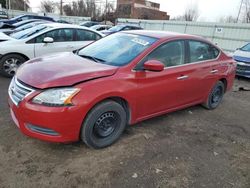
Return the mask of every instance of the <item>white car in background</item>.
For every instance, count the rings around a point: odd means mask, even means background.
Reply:
[[[21,64],[30,59],[48,54],[59,52],[71,52],[75,50],[79,49],[103,37],[103,34],[100,33],[89,28],[75,25],[55,23],[49,23],[47,24],[42,24],[20,32],[11,35],[6,37],[6,41],[0,42],[0,74],[7,77],[12,77],[15,73],[17,69]]]
[[[102,31],[107,30],[113,27],[114,26],[108,25],[93,25],[95,26],[91,26],[90,28],[97,31]]]
[[[236,75],[245,77],[250,78],[250,43],[247,44],[243,46],[244,47],[239,48],[234,52],[233,57],[234,59],[237,63]]]

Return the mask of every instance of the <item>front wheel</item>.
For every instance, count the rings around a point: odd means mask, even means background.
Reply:
[[[125,110],[120,104],[116,102],[111,100],[107,100],[99,104],[92,109],[87,116],[82,126],[81,134],[81,138],[85,143],[87,145],[90,147],[98,149],[99,148],[103,148],[108,146],[114,143],[120,137],[126,126],[126,114]]]
[[[225,86],[223,82],[222,81],[218,81],[215,85],[211,91],[207,100],[206,103],[203,104],[204,107],[210,110],[217,108],[220,104],[223,98],[225,91]]]
[[[0,71],[1,75],[5,76],[6,77],[13,77],[15,74],[19,66],[26,61],[26,59],[20,55],[16,54],[8,54],[10,55],[3,56],[0,61]]]

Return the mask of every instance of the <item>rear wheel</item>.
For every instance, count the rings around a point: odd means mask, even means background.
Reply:
[[[16,54],[8,54],[10,55],[3,56],[0,61],[0,71],[1,75],[5,76],[6,77],[13,77],[15,74],[19,66],[26,61],[26,59],[20,55]]]
[[[207,100],[206,103],[203,104],[204,107],[211,110],[217,108],[220,104],[224,95],[225,90],[225,86],[223,82],[222,81],[218,81],[215,85],[211,91]]]
[[[107,100],[99,104],[92,109],[87,116],[82,126],[81,134],[81,138],[89,147],[96,148],[103,148],[108,146],[114,143],[120,137],[126,126],[126,114],[125,110],[120,104],[116,102],[111,100]]]

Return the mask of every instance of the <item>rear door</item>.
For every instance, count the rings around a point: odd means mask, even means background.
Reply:
[[[223,66],[222,62],[218,61],[218,59],[220,52],[217,48],[212,45],[202,41],[193,40],[189,40],[188,42],[189,56],[189,61],[188,63],[196,68],[196,71],[193,76],[199,78],[202,83],[201,86],[199,95],[205,97],[207,96],[210,90],[213,86],[218,80],[219,76],[220,75],[226,71],[227,67]]]
[[[75,45],[74,40],[74,29],[68,28],[70,29],[56,29],[43,34],[35,38],[35,55],[36,57],[39,56],[52,53],[61,52],[71,52],[76,49],[77,49],[77,45]],[[43,40],[47,37],[53,38],[54,42],[52,43],[44,43]]]

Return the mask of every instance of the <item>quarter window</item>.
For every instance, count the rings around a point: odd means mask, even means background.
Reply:
[[[195,62],[203,61],[207,60],[211,60],[217,58],[219,54],[219,50],[213,46],[209,44],[199,41],[189,41],[190,57],[190,63]]]
[[[93,41],[98,40],[102,37],[97,34],[91,31],[86,30],[82,30],[78,29],[76,33],[76,40],[79,41]]]
[[[164,67],[169,67],[176,66],[184,64],[185,51],[184,48],[184,41],[172,41],[174,42],[169,42],[160,46],[150,54],[148,55],[144,61],[144,62],[148,60],[157,60],[161,62],[166,66]]]

